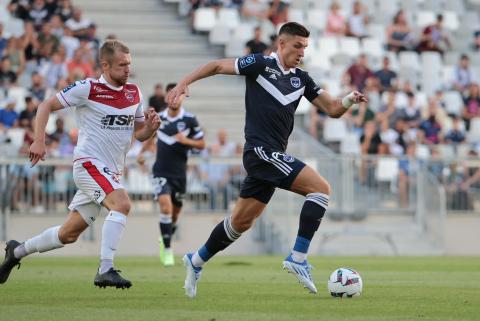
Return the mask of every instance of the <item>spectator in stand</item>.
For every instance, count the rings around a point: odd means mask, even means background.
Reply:
[[[419,128],[420,129],[419,134],[421,143],[429,145],[436,144],[443,142],[443,137],[441,132],[442,128],[436,117],[437,113],[438,106],[435,99],[430,98],[428,102],[429,104],[429,111],[428,118],[420,123]]]
[[[375,117],[375,113],[369,108],[369,104],[364,102],[363,102],[358,105],[358,108],[353,109],[352,114],[353,122],[355,129],[355,131],[359,132],[360,136],[363,132],[363,129],[365,125],[369,122],[374,121]]]
[[[434,51],[438,52],[442,54],[446,48],[450,49],[452,48],[450,40],[448,36],[443,28],[443,14],[438,14],[435,23],[428,26],[424,29],[421,37],[420,42],[417,47],[418,52],[430,51]]]
[[[94,74],[93,72],[92,65],[89,63],[84,61],[83,58],[83,51],[80,47],[79,49],[75,50],[73,58],[68,62],[67,63],[67,69],[69,73],[73,76],[75,80],[82,79],[89,77],[90,77]]]
[[[365,13],[365,9],[362,5],[360,1],[355,1],[353,4],[353,10],[352,15],[348,18],[346,34],[347,36],[359,38],[361,39],[368,36],[367,30],[367,26],[370,20],[368,15]]]
[[[26,70],[30,75],[32,71],[36,69],[39,59],[40,61],[39,51],[40,45],[38,41],[38,37],[35,31],[31,22],[25,22],[25,32],[22,38],[22,46],[24,49],[26,64]]]
[[[55,52],[52,56],[50,61],[44,63],[41,67],[39,73],[43,76],[46,81],[47,88],[54,88],[56,84],[59,79],[68,77],[68,72],[67,67],[62,56],[61,56],[59,52]]]
[[[421,116],[420,109],[416,101],[415,94],[414,96],[413,92],[409,91],[408,93],[407,91],[407,104],[400,112],[400,118],[404,120],[407,124],[409,128],[417,128],[419,125],[421,120]]]
[[[360,54],[356,63],[352,64],[346,71],[343,78],[345,84],[353,88],[351,90],[357,90],[361,92],[364,90],[365,85],[368,78],[374,76],[371,70],[368,68],[367,57],[365,54]]]
[[[476,117],[480,117],[480,86],[476,83],[471,83],[468,94],[464,99],[464,108],[462,114],[463,118],[465,122],[466,129],[469,130],[470,128],[470,120]]]
[[[97,36],[97,27],[95,23],[91,23],[87,31],[87,36],[86,34],[85,38],[89,43],[89,47],[93,53],[97,53],[99,48],[100,48],[100,40]]]
[[[4,57],[1,59],[0,66],[0,87],[6,89],[11,86],[15,84],[17,80],[17,76],[15,72],[12,69],[9,57]]]
[[[276,26],[280,24],[282,24],[288,21],[288,14],[290,2],[290,0],[271,0],[270,3],[270,11],[269,18],[274,25]]]
[[[459,62],[455,67],[453,71],[452,88],[462,93],[469,88],[471,83],[475,82],[475,77],[474,72],[470,65],[470,59],[466,54],[462,54]]]
[[[23,111],[20,112],[19,119],[19,126],[23,128],[33,128],[33,121],[36,115],[38,104],[38,102],[33,99],[29,96],[28,95],[25,99],[26,107]]]
[[[450,144],[459,144],[464,143],[466,138],[465,134],[462,129],[462,120],[459,116],[455,116],[451,119],[453,120],[452,127],[450,130],[448,130],[445,136],[445,143]]]
[[[261,39],[262,34],[260,33],[262,32],[261,27],[257,26],[255,29],[254,34],[254,38],[250,40],[246,43],[245,52],[246,55],[251,54],[266,54],[268,47]]]
[[[149,107],[150,107],[154,108],[157,113],[163,111],[167,106],[167,105],[165,101],[165,95],[162,84],[159,83],[155,85],[154,89],[154,93],[153,95],[149,97]]]
[[[15,110],[16,102],[14,98],[8,98],[3,109],[0,109],[0,125],[6,128],[18,127],[18,121],[19,115]]]
[[[67,136],[69,140],[61,141],[60,142],[58,148],[58,150],[59,156],[64,157],[72,156],[73,154],[74,149],[78,141],[78,129],[76,128],[72,128],[69,132]]]
[[[411,178],[415,175],[415,166],[414,166],[416,159],[416,142],[412,142],[408,144],[406,150],[406,154],[408,157],[408,159],[400,159],[399,162],[398,188],[400,201],[400,206],[404,208],[408,207],[409,203],[409,190],[410,184],[414,183]]]
[[[345,17],[341,14],[340,10],[340,6],[335,0],[330,6],[330,10],[327,17],[327,22],[325,32],[325,36],[335,36],[342,37],[346,35],[346,24]]]
[[[65,22],[69,20],[73,15],[74,8],[70,0],[58,0],[58,5],[55,11],[55,14],[59,15],[61,18],[63,22]]]
[[[365,123],[363,133],[360,138],[361,148],[361,155],[378,155],[385,154],[388,150],[388,146],[382,142],[379,130],[377,129],[377,125],[375,121],[369,121]],[[370,183],[370,180],[367,181],[367,174],[372,165],[371,160],[367,159],[362,159],[360,167],[359,178],[360,184]]]
[[[24,51],[22,45],[21,39],[19,38],[11,37],[8,42],[8,45],[4,56],[7,57],[10,61],[12,71],[16,73],[17,79],[21,77],[25,70],[26,63]]]
[[[43,101],[45,98],[46,90],[43,77],[37,72],[34,72],[31,77],[31,82],[32,84],[29,90],[32,97],[39,101]]]
[[[387,49],[390,51],[398,52],[407,50],[411,50],[413,47],[413,41],[412,30],[408,24],[408,22],[404,10],[399,10],[393,19],[392,24],[389,25],[386,30],[387,45]]]
[[[72,30],[67,27],[65,27],[63,32],[64,32],[63,36],[61,39],[61,43],[64,47],[66,52],[66,57],[67,61],[72,59],[74,55],[75,50],[76,50],[80,47],[80,43],[79,39],[73,36],[73,34]]]
[[[401,119],[399,118],[395,121],[393,129],[389,127],[389,121],[382,121],[381,126],[382,130],[381,134],[381,138],[382,142],[388,145],[388,153],[392,155],[404,155],[406,151],[407,147],[407,140],[408,136],[406,134],[408,129],[406,123]]]
[[[380,92],[384,92],[385,90],[389,90],[395,87],[396,87],[397,73],[394,71],[390,69],[390,61],[387,55],[383,59],[382,69],[379,70],[374,73],[374,75],[379,81],[380,88]]]
[[[41,31],[38,35],[38,41],[40,46],[39,49],[39,54],[41,58],[49,59],[53,53],[57,50],[60,43],[59,39],[53,35],[51,25],[50,23],[46,23],[41,26]]]
[[[270,43],[268,48],[266,52],[267,55],[269,55],[273,52],[276,52],[278,48],[278,36],[276,35],[271,35],[270,38]]]
[[[91,21],[87,19],[82,17],[82,12],[80,8],[76,7],[74,7],[72,17],[65,22],[65,24],[68,28],[72,30],[75,37],[80,37],[87,36],[88,34],[88,29],[91,25]]]
[[[4,56],[5,54],[5,49],[7,48],[8,40],[9,39],[4,36],[4,27],[2,22],[0,22],[0,58]]]
[[[49,135],[49,139],[50,139],[56,142],[60,145],[63,144],[67,144],[69,139],[68,134],[65,128],[65,122],[63,118],[62,117],[58,117],[55,121],[55,130]]]
[[[242,16],[248,20],[258,22],[268,19],[269,12],[269,8],[268,4],[264,1],[260,0],[245,0],[242,5],[241,12]]]
[[[34,27],[36,31],[40,31],[42,27],[50,18],[50,13],[47,6],[45,2],[45,0],[34,0],[32,4],[30,9],[28,11],[28,17],[33,23]]]
[[[234,156],[239,154],[239,149],[237,145],[233,141],[229,141],[228,138],[227,133],[224,129],[220,129],[217,134],[217,140],[215,143],[211,144],[209,150],[212,156],[223,157],[229,157]]]
[[[367,155],[371,155],[386,154],[387,148],[383,143],[381,139],[380,132],[377,128],[377,123],[372,120],[364,123],[364,129],[363,133],[360,138],[362,154]]]
[[[64,24],[60,16],[61,15],[56,14],[54,15],[53,15],[49,21],[51,27],[51,31],[54,36],[58,39],[61,40],[63,36],[64,32]]]
[[[474,39],[473,43],[471,47],[474,52],[480,52],[480,30],[474,32]]]

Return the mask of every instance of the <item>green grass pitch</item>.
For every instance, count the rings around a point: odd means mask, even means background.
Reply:
[[[206,266],[199,284],[197,297],[194,301],[184,296],[183,286],[184,272],[178,257],[176,267],[164,269],[154,257],[117,257],[116,264],[134,284],[130,290],[100,289],[93,287],[93,279],[97,265],[97,258],[58,258],[37,256],[23,260],[20,270],[13,270],[8,282],[0,286],[0,321],[44,320],[48,321],[65,320],[69,321],[152,320],[202,320],[206,321],[259,320],[363,320],[367,321],[386,320],[480,320],[480,257],[311,257],[310,262],[316,267],[312,273],[319,291],[317,295],[310,294],[298,284],[294,278],[281,269],[282,257],[265,256],[259,257],[217,257]],[[364,289],[362,296],[350,299],[332,298],[327,291],[326,285],[329,274],[336,268],[342,266],[356,268],[363,277]]]

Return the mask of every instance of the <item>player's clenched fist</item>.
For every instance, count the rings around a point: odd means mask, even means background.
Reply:
[[[46,148],[45,144],[44,142],[34,141],[31,145],[29,149],[29,159],[31,163],[31,167],[32,167],[40,160],[45,160]]]

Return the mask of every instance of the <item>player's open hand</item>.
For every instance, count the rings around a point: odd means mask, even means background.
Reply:
[[[352,94],[353,94],[351,98],[352,102],[355,104],[357,104],[361,102],[368,102],[367,97],[366,99],[365,95],[358,91],[353,91]]]
[[[168,106],[174,106],[174,105],[177,101],[184,93],[187,98],[189,96],[189,92],[188,87],[185,83],[181,82],[180,82],[172,89],[171,89],[167,95],[166,100]]]
[[[152,132],[157,130],[159,127],[161,123],[160,117],[158,115],[153,108],[150,108],[145,114],[145,124]]]
[[[31,145],[29,149],[29,159],[31,163],[31,167],[35,166],[39,160],[45,160],[46,151],[46,147],[45,142],[34,141]]]

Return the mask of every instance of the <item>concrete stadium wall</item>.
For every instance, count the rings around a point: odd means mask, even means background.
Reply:
[[[445,246],[444,255],[480,255],[480,214],[452,214],[447,217],[445,224]],[[140,255],[153,256],[158,254],[158,240],[159,232],[157,215],[148,215],[134,216],[129,217],[126,230],[118,251],[118,255]],[[203,213],[193,214],[189,213],[182,216],[179,223],[179,229],[174,241],[175,254],[179,255],[196,249],[205,242],[214,226],[223,219],[224,215]],[[20,241],[37,234],[47,227],[60,224],[64,221],[65,216],[9,215],[7,237],[16,239]],[[87,229],[77,243],[55,251],[45,253],[42,255],[89,256],[95,256],[99,254],[101,230],[103,219],[99,218],[91,231]],[[235,243],[221,255],[255,255],[265,253],[263,245],[255,240],[253,231],[249,231],[242,236],[241,240]],[[327,221],[323,227],[327,230],[337,223]],[[93,241],[87,239],[93,234],[95,237]],[[368,242],[366,246],[375,246],[375,244]],[[316,245],[311,248],[315,252]]]

